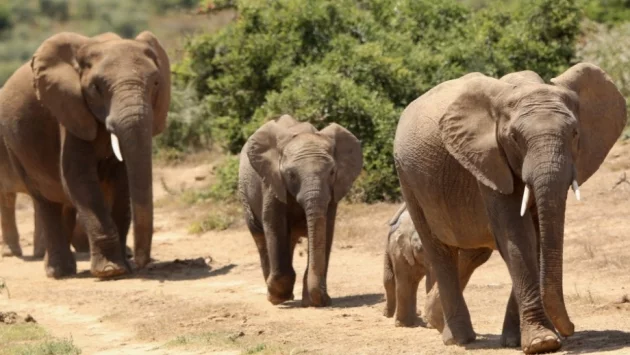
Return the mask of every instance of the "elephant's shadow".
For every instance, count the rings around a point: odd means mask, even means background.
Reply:
[[[599,354],[604,352],[622,349],[630,349],[630,333],[618,330],[611,329],[609,330],[591,330],[577,331],[570,337],[563,340],[563,345],[561,350],[567,354]],[[500,335],[492,334],[477,334],[477,340],[470,344],[466,345],[466,350],[481,349],[497,349],[501,348],[500,341]]]
[[[216,276],[225,275],[238,265],[234,264],[218,265],[201,257],[200,257],[189,259],[177,259],[170,261],[158,261],[154,260],[144,268],[136,270],[132,273],[121,277],[122,278],[128,278],[164,281],[178,281],[202,279]],[[90,271],[87,270],[77,274],[77,277],[91,277]]]
[[[383,301],[383,293],[370,293],[368,294],[361,294],[337,297],[332,299],[332,308],[353,308],[365,306],[371,306],[379,303]],[[280,305],[280,307],[285,308],[302,308],[301,299],[296,299],[294,300],[285,302]],[[302,292],[297,292],[300,294]]]

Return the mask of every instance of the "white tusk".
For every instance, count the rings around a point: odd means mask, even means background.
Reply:
[[[123,158],[120,150],[118,138],[113,134],[111,134],[111,142],[113,151],[117,159],[122,162],[123,160]]]
[[[527,185],[526,185],[524,190],[523,197],[520,214],[522,216],[524,216],[526,210],[530,195],[530,191]]]
[[[572,189],[574,190],[575,196],[578,201],[580,201],[580,193],[578,184],[576,180],[573,180],[572,185]]]

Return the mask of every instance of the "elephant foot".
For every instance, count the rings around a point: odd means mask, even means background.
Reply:
[[[74,255],[68,250],[67,252],[47,253],[45,255],[44,263],[47,277],[52,278],[58,279],[63,277],[75,275],[77,272],[76,260],[74,259]]]
[[[294,296],[292,292],[289,296],[280,296],[280,297],[272,295],[272,294],[268,292],[267,294],[267,298],[269,302],[273,305],[278,305],[288,301],[294,300]]]
[[[91,274],[96,277],[101,278],[106,278],[113,277],[125,274],[130,273],[131,269],[127,262],[125,258],[123,258],[121,252],[120,255],[114,258],[108,258],[101,254],[91,254]]]
[[[386,305],[383,310],[383,315],[388,318],[390,318],[394,316],[395,312],[395,308],[389,307]]]
[[[310,291],[305,294],[303,292],[302,307],[328,307],[332,305],[332,301],[327,293],[319,290],[320,289],[316,289]]]
[[[521,346],[524,353],[529,354],[545,353],[557,351],[561,346],[561,340],[554,331],[539,325],[531,325],[523,328],[521,332]]]
[[[500,339],[500,343],[502,347],[510,348],[521,347],[521,336],[520,329],[506,329],[504,328]]]
[[[136,251],[135,255],[134,256],[134,261],[137,267],[139,268],[143,268],[151,262],[150,253],[142,251]],[[124,253],[127,253],[126,249]]]
[[[449,326],[445,326],[442,332],[442,340],[445,345],[463,345],[468,344],[472,342],[476,339],[476,334],[473,329],[471,325],[461,326],[456,329],[456,331],[452,331]]]
[[[35,245],[33,249],[33,257],[37,259],[45,258],[44,257],[46,253],[46,249],[44,245],[44,247],[42,247]]]
[[[12,257],[10,256],[22,257],[23,254],[20,245],[13,245],[3,244],[2,247],[1,251],[1,255],[4,257]]]
[[[410,315],[399,317],[397,316],[395,323],[396,328],[397,327],[414,327],[416,324],[416,320],[417,318],[414,313],[414,315]]]

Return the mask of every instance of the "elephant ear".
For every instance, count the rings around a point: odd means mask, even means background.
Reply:
[[[579,100],[578,119],[580,130],[579,147],[576,165],[577,173],[577,180],[579,184],[584,183],[591,175],[595,173],[622,132],[627,119],[625,99],[608,75],[601,69],[593,64],[585,63],[580,63],[572,67],[556,78],[551,79],[552,83],[558,86],[564,87],[575,92]]]
[[[74,33],[62,32],[51,37],[42,43],[36,51],[31,60],[31,67],[34,77],[34,87],[37,98],[70,133],[83,140],[91,141],[96,138],[97,130],[97,122],[86,103],[83,96],[80,82],[79,67],[76,57],[77,53],[81,47],[89,42],[89,38]]]
[[[251,164],[254,169],[262,179],[265,184],[271,187],[273,192],[279,200],[285,203],[287,202],[287,194],[285,185],[280,172],[280,162],[282,147],[294,136],[286,128],[279,126],[275,121],[270,121],[261,126],[248,140],[247,156]]]
[[[157,94],[155,97],[153,105],[153,112],[154,116],[153,121],[153,137],[159,134],[166,128],[166,121],[171,99],[171,75],[170,62],[166,52],[154,34],[148,31],[144,31],[137,36],[135,40],[147,43],[154,50],[157,55],[157,65],[160,73],[161,79]]]
[[[362,150],[360,142],[352,133],[336,123],[332,123],[320,131],[319,134],[332,139],[335,144],[334,151],[334,156],[337,169],[335,181],[333,188],[333,197],[335,202],[339,202],[349,191],[353,183],[360,173],[363,166],[363,161]]]
[[[469,74],[469,76],[460,78],[460,85],[454,87],[450,103],[439,120],[439,125],[443,142],[449,153],[480,182],[489,187],[504,194],[511,194],[513,190],[513,177],[505,155],[497,140],[497,123],[499,116],[497,97],[505,90],[512,89],[513,85],[501,82],[499,80],[475,74],[474,76]]]

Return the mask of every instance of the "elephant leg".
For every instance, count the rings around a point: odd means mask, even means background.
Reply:
[[[34,217],[34,223],[33,246],[33,254],[34,258],[43,258],[45,255],[47,246],[47,242],[45,230],[43,226],[43,222],[41,217],[35,208]]]
[[[127,173],[124,164],[118,163],[115,168],[110,183],[106,183],[105,194],[108,206],[115,224],[117,228],[120,240],[121,249],[126,256],[133,254],[127,246],[127,238],[131,222],[131,209],[128,182]],[[137,243],[134,239],[134,245]]]
[[[270,273],[269,259],[268,255],[265,238],[264,234],[250,229],[250,231],[257,247],[260,259],[261,266],[265,283],[268,278]]]
[[[500,344],[504,347],[519,347],[521,343],[520,319],[519,314],[518,305],[515,297],[514,290],[511,291],[505,314]]]
[[[48,277],[57,278],[76,274],[76,261],[69,245],[62,221],[62,205],[48,201],[42,198],[33,198],[36,213],[41,217],[42,226],[46,232],[47,249],[44,261],[46,273]]]
[[[266,191],[263,212],[263,227],[269,263],[269,275],[267,279],[268,299],[271,303],[275,305],[294,299],[293,289],[295,283],[296,275],[292,265],[291,246],[291,239],[289,227],[287,222],[286,205],[276,199],[271,191]]]
[[[89,252],[89,243],[87,235],[81,226],[80,223],[76,223],[76,209],[71,206],[64,206],[63,211],[64,224],[67,232],[70,245],[74,248],[75,252]]]
[[[384,269],[383,280],[385,291],[386,300],[386,304],[383,312],[385,316],[389,318],[394,316],[396,309],[396,281],[394,275],[392,261],[387,250],[384,254]]]
[[[458,257],[458,273],[459,281],[462,292],[463,292],[476,268],[484,264],[490,257],[492,253],[492,250],[487,248],[479,248],[477,249],[460,249]],[[441,331],[444,327],[442,307],[440,301],[439,290],[436,288],[430,291],[425,306],[425,315],[428,321],[432,326]]]
[[[66,135],[62,146],[61,161],[61,175],[64,188],[78,212],[78,219],[84,229],[87,233],[90,245],[91,263],[91,274],[97,277],[111,277],[127,273],[131,270],[120,247],[120,241],[117,228],[109,212],[100,186],[94,149],[90,142],[83,141],[71,135]]]
[[[0,193],[0,208],[2,232],[3,239],[2,256],[16,256],[20,257],[23,255],[19,240],[19,234],[17,229],[15,213],[16,193]]]
[[[395,317],[395,326],[400,327],[409,327],[414,326],[417,318],[417,291],[419,283],[421,279],[406,263],[404,264],[399,261],[394,266],[395,288],[395,304],[396,308]]]
[[[459,344],[466,344],[475,340],[476,335],[473,329],[468,309],[464,299],[458,275],[458,250],[443,243],[433,235],[422,210],[415,200],[411,191],[407,191],[406,187],[403,183],[402,188],[404,198],[407,203],[407,207],[416,229],[419,235],[429,263],[432,267],[431,271],[437,281],[437,286],[442,292],[441,298],[445,324],[442,334],[443,341],[446,345]]]
[[[519,311],[521,335],[521,346],[523,351],[528,354],[555,351],[561,347],[561,342],[551,322],[546,315],[542,302],[540,288],[536,234],[531,213],[527,210],[524,216],[520,217],[520,208],[521,200],[519,194],[503,195],[479,184],[483,195],[498,249],[502,257],[506,262],[512,281],[514,297]],[[523,191],[523,184],[515,186],[515,191]],[[513,311],[514,306],[508,302],[508,307]]]

